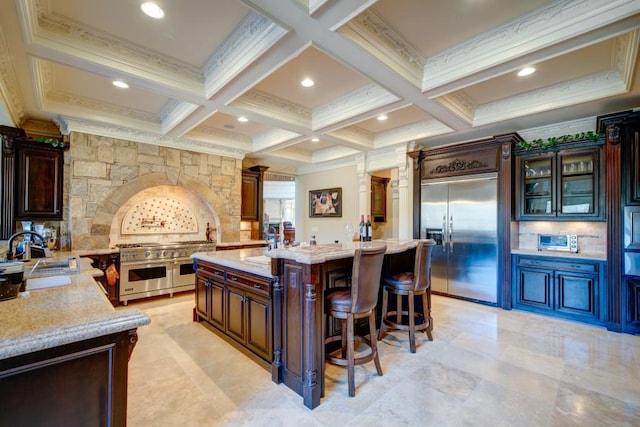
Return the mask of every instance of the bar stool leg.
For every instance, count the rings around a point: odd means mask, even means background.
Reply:
[[[396,323],[398,324],[402,324],[402,295],[398,293],[396,296],[397,303],[396,306]]]
[[[428,290],[422,296],[423,306],[423,310],[424,322],[428,321],[428,327],[424,330],[430,340],[433,341],[432,333],[433,327],[433,320],[431,316],[430,295]]]
[[[341,334],[341,356],[343,359],[347,359],[347,350],[348,346],[347,339],[347,319],[342,319],[341,322],[342,333]]]
[[[387,324],[386,326],[385,321],[386,317],[387,319],[388,299],[389,294],[385,286],[383,290],[383,299],[382,304],[381,321],[380,326],[377,337],[378,340],[382,340],[382,339],[386,333]]]
[[[414,300],[414,296],[413,291],[410,291],[407,297],[408,301],[408,313],[409,329],[409,333],[410,349],[411,353],[416,353],[415,324],[415,317]]]
[[[379,376],[382,376],[383,374],[380,362],[379,360],[377,344],[375,337],[375,310],[371,310],[373,311],[369,314],[370,338],[370,344],[372,351],[374,355],[374,360],[377,372]]]
[[[355,363],[354,358],[354,318],[352,313],[347,314],[347,353],[348,367],[347,365],[348,373],[348,392],[351,397],[355,396],[354,366]]]

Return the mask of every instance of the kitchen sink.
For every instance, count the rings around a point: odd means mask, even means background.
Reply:
[[[77,274],[79,271],[79,264],[77,258],[57,259],[40,258],[35,264],[28,273],[29,278],[47,277],[56,276],[67,276],[71,274]]]

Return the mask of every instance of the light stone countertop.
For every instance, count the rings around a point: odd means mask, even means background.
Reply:
[[[0,360],[75,342],[132,329],[149,324],[149,317],[136,309],[115,309],[111,304],[101,288],[91,276],[97,272],[82,263],[80,273],[70,275],[71,283],[64,286],[22,292],[18,298],[0,302]]]
[[[353,257],[357,247],[373,247],[387,244],[386,254],[400,253],[417,246],[418,240],[408,239],[386,239],[367,242],[356,242],[288,247],[269,250],[262,248],[243,249],[224,251],[216,251],[195,253],[190,257],[223,266],[228,267],[266,277],[271,278],[271,268],[268,260],[272,258],[290,259],[303,264],[315,264],[338,259]]]
[[[288,259],[305,264],[315,264],[338,259],[353,257],[355,253],[355,248],[366,247],[373,247],[387,244],[387,248],[385,254],[391,254],[400,253],[412,248],[416,247],[419,240],[413,239],[382,239],[369,242],[353,242],[332,244],[310,245],[275,249],[265,252],[266,257]]]
[[[594,252],[579,252],[575,253],[560,251],[539,251],[536,249],[523,249],[515,248],[511,250],[511,254],[526,255],[539,256],[557,258],[571,258],[588,260],[605,261],[607,260],[606,253]]]
[[[265,257],[265,248],[250,248],[243,249],[203,252],[197,252],[190,257],[197,260],[202,260],[226,267],[232,268],[268,278],[272,278],[271,272],[270,259]]]

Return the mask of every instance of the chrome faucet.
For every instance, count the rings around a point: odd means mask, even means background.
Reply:
[[[44,248],[45,245],[45,241],[43,237],[39,234],[35,232],[31,231],[23,231],[12,234],[8,241],[6,254],[7,260],[12,260],[16,256],[13,252],[13,242],[16,237],[23,235],[31,235],[35,237],[39,238]],[[26,247],[24,251],[28,250]]]

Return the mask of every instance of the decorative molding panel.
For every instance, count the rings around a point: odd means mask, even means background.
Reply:
[[[328,133],[328,135],[332,136],[341,140],[348,141],[357,144],[373,148],[374,142],[374,135],[373,133],[354,125],[334,131]]]
[[[563,135],[574,134],[596,130],[597,117],[592,117],[571,121],[556,123],[551,125],[527,129],[518,131],[518,133],[525,141],[532,141],[536,139],[545,139],[551,137],[555,137]]]
[[[160,115],[162,123],[162,133],[165,134],[167,133],[184,120],[192,113],[198,109],[199,105],[194,104],[184,101],[174,99],[165,104]]]
[[[462,119],[469,125],[472,125],[474,118],[475,111],[477,107],[467,95],[462,91],[458,91],[435,98],[438,102]]]

